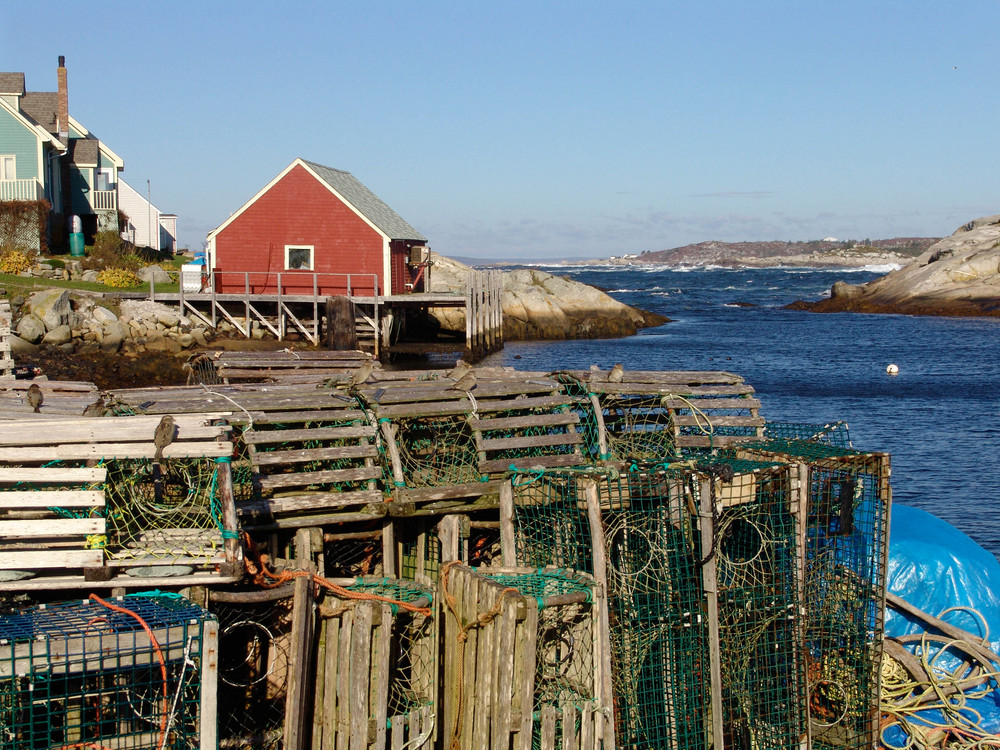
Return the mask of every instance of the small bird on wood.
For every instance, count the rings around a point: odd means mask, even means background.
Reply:
[[[447,377],[457,380],[461,378],[467,372],[472,369],[470,364],[461,358],[456,361],[455,367],[447,373]]]
[[[173,442],[177,428],[173,417],[169,415],[165,415],[160,421],[155,430],[153,440],[155,449],[154,458],[154,463],[158,464],[162,461],[164,448]]]
[[[616,363],[608,375],[608,382],[617,383],[622,383],[624,376],[624,369],[622,363]]]
[[[452,390],[458,390],[468,393],[477,387],[477,383],[475,373],[471,369],[460,377],[456,383],[452,386]]]
[[[37,383],[32,383],[27,390],[27,402],[33,409],[33,413],[39,413],[44,400],[43,394]]]
[[[347,382],[347,389],[355,388],[367,382],[375,370],[373,361],[367,361],[360,365],[353,373]]]

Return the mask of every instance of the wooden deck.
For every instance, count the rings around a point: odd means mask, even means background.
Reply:
[[[183,282],[179,292],[158,292],[151,281],[148,293],[121,293],[121,299],[142,299],[178,306],[180,313],[213,328],[225,320],[247,337],[251,337],[253,320],[281,341],[293,330],[314,345],[320,345],[331,329],[332,306],[327,303],[334,298],[325,293],[318,277],[331,274],[310,274],[313,283],[303,282],[303,274],[271,274],[277,281],[267,283],[276,290],[262,293],[253,292],[254,284],[247,273],[243,293],[218,293],[214,277],[208,276],[201,291],[185,291]],[[502,273],[498,271],[471,271],[465,292],[420,292],[387,295],[353,292],[349,279],[344,287],[350,292],[344,296],[353,312],[359,342],[378,356],[405,342],[399,340],[400,321],[410,311],[437,308],[464,308],[466,323],[464,339],[458,338],[466,359],[474,361],[503,347],[502,290]],[[455,350],[454,340],[448,340],[447,350]],[[367,289],[375,289],[375,283],[368,283]],[[301,292],[311,286],[312,292]]]

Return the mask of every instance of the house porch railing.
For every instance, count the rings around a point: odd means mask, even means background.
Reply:
[[[35,201],[42,200],[44,196],[44,191],[40,182],[36,179],[22,179],[18,180],[6,180],[0,181],[0,201]]]
[[[96,211],[105,210],[117,210],[117,191],[113,190],[102,191],[97,190],[90,193],[90,200],[92,208]]]

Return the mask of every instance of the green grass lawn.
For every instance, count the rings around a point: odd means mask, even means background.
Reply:
[[[57,280],[0,273],[0,289],[3,289],[8,297],[20,294],[25,295],[42,289],[55,288],[105,293],[132,292],[144,292],[149,290],[149,285],[145,283],[127,288],[113,287],[95,282]],[[175,293],[179,291],[179,282],[168,284],[157,284],[154,291],[166,293]]]

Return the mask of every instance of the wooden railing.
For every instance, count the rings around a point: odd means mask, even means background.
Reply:
[[[36,179],[21,179],[17,180],[8,180],[0,181],[0,201],[35,201],[40,200],[44,197],[44,193],[41,183]]]
[[[210,272],[206,287],[207,291],[214,290],[219,293],[254,295],[261,294],[282,295],[307,295],[317,297],[325,297],[334,295],[355,296],[378,296],[378,278],[377,274],[341,273],[316,273],[305,271],[255,272],[219,271]]]
[[[117,210],[117,190],[110,190],[104,191],[96,190],[90,192],[90,199],[91,205],[94,210]]]

